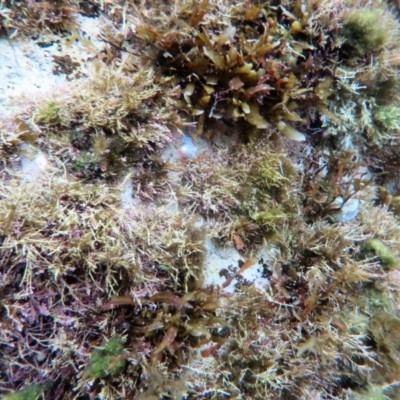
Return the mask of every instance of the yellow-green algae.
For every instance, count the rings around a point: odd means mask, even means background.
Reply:
[[[103,378],[110,374],[113,375],[120,374],[123,372],[126,362],[122,356],[124,347],[122,338],[117,337],[112,337],[99,349],[93,351],[89,362],[85,371],[85,375],[90,378]]]
[[[399,262],[397,258],[393,253],[388,246],[384,245],[382,241],[378,239],[371,239],[366,242],[364,246],[366,250],[370,250],[374,252],[378,258],[382,261],[383,265],[387,268],[398,268]]]
[[[25,387],[25,388],[13,393],[9,394],[5,396],[5,400],[36,400],[42,396],[44,391],[48,385],[29,385]]]

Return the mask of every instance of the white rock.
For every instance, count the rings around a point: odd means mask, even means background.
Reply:
[[[344,199],[340,198],[343,205],[341,207],[340,212],[337,213],[333,215],[333,217],[336,221],[341,222],[343,223],[348,222],[356,218],[359,213],[361,205],[360,200],[355,198],[351,198],[343,204],[343,200]]]

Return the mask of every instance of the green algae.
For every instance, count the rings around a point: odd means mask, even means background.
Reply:
[[[367,250],[373,251],[381,261],[384,267],[391,269],[391,268],[396,269],[398,268],[399,262],[397,258],[393,253],[388,246],[384,245],[382,241],[378,239],[370,239],[365,243],[364,248]]]
[[[374,108],[374,117],[376,124],[386,132],[392,133],[396,133],[400,128],[400,105],[396,103],[382,106]]]
[[[7,400],[37,400],[43,393],[46,387],[45,385],[28,385],[23,389],[13,393],[6,395],[4,399]]]
[[[343,22],[344,28],[344,34],[349,45],[353,47],[357,54],[361,56],[369,52],[376,51],[382,48],[385,44],[388,38],[388,33],[383,23],[383,19],[379,13],[380,12],[369,10],[360,10],[351,12],[345,17]]]
[[[126,361],[122,356],[124,349],[124,341],[119,337],[112,337],[99,349],[93,351],[89,362],[85,371],[85,376],[88,378],[103,378],[109,375],[117,375],[122,373],[125,367]]]

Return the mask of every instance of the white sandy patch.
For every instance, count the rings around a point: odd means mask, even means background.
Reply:
[[[206,287],[211,285],[218,286],[222,288],[227,279],[223,272],[228,270],[231,276],[239,270],[241,265],[248,260],[242,257],[234,247],[230,247],[220,248],[216,247],[212,240],[206,240],[207,254],[205,263],[204,286]],[[264,269],[263,265],[272,261],[272,252],[266,248],[262,248],[255,257],[256,261],[252,266],[248,268],[223,289],[224,293],[233,293],[235,290],[235,286],[239,281],[243,279],[247,282],[253,284],[258,288],[262,289],[269,286],[269,280],[264,277]]]
[[[64,84],[66,80],[63,75],[53,75],[52,71],[53,67],[51,52],[47,49],[41,48],[30,41],[21,40],[13,41],[6,38],[0,38],[0,112],[3,117],[13,111],[12,102],[22,96],[30,98],[38,93],[54,91],[58,87]]]
[[[0,37],[0,114],[2,119],[13,116],[15,110],[22,108],[20,104],[13,105],[14,101],[20,103],[21,98],[25,98],[30,103],[37,98],[45,98],[46,93],[52,96],[58,93],[60,87],[69,84],[64,74],[55,75],[53,71],[55,66],[52,56],[70,56],[72,60],[80,63],[79,69],[80,75],[88,73],[91,68],[91,60],[95,58],[95,51],[101,49],[102,42],[97,39],[100,31],[99,26],[99,20],[82,16],[78,16],[77,20],[79,27],[76,32],[84,41],[76,40],[68,42],[68,34],[64,37],[53,35],[41,37],[37,42],[47,43],[45,47],[40,47],[35,41],[21,38],[11,39],[4,37]]]
[[[32,145],[22,144],[21,147],[21,151],[20,155],[21,159],[21,170],[24,182],[31,182],[37,179],[42,172],[48,167],[49,163],[47,158],[43,152],[33,147]]]

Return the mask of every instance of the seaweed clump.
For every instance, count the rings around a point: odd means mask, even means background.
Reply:
[[[296,220],[297,215],[294,209],[297,197],[297,189],[301,179],[300,173],[279,147],[279,142],[274,146],[264,140],[255,140],[247,145],[241,145],[239,152],[222,147],[209,154],[202,154],[192,159],[184,160],[172,168],[175,173],[174,180],[178,201],[182,207],[200,214],[208,223],[214,226],[214,235],[224,242],[235,241],[237,248],[249,253],[266,240],[275,240],[279,243],[279,235],[287,224]],[[235,162],[233,163],[227,155],[229,151]]]
[[[114,375],[122,373],[124,369],[126,361],[121,357],[124,348],[122,339],[118,337],[112,337],[99,349],[95,350],[92,354],[84,375],[89,378],[103,378],[110,374]]]
[[[343,21],[344,30],[343,34],[347,37],[347,43],[358,55],[362,56],[368,53],[380,50],[385,44],[388,38],[388,33],[381,15],[375,11],[369,10],[356,10],[358,11],[353,11],[346,15]]]
[[[144,51],[149,58],[153,58],[163,73],[174,78],[181,88],[182,96],[176,107],[199,119],[198,133],[207,132],[214,120],[223,119],[241,122],[259,129],[275,127],[289,138],[300,141],[305,140],[305,136],[296,126],[304,128],[319,109],[325,110],[333,80],[328,68],[323,67],[329,44],[320,42],[313,32],[311,26],[312,2],[308,2],[306,8],[266,5],[245,5],[228,7],[220,20],[211,17],[218,9],[215,3],[203,2],[192,10],[184,8],[180,10],[179,19],[167,18],[168,10],[163,7],[136,16],[135,23],[137,35],[145,44]],[[153,45],[152,51],[147,48],[149,43]],[[159,21],[156,29],[152,21]]]
[[[335,67],[336,98],[332,97],[328,108],[336,115],[336,123],[332,125],[332,120],[323,117],[322,121],[328,132],[337,136],[341,147],[347,150],[351,148],[351,143],[360,143],[361,147],[368,149],[372,144],[382,148],[387,141],[393,138],[397,133],[393,118],[396,112],[399,92],[398,33],[398,21],[383,2],[372,10],[345,10],[342,22],[343,26],[335,36],[337,43],[337,60],[343,64]]]
[[[1,371],[1,380],[7,382],[1,390],[17,390],[26,385],[26,375],[34,382],[44,382],[40,371],[45,371],[45,378],[55,383],[48,393],[55,398],[62,398],[76,386],[81,393],[86,393],[85,383],[97,378],[93,391],[97,393],[111,391],[117,395],[125,364],[130,365],[130,376],[134,381],[140,378],[143,365],[146,361],[147,348],[159,349],[158,353],[162,357],[168,346],[161,345],[163,334],[167,334],[174,327],[178,328],[176,339],[185,350],[201,336],[210,337],[208,332],[220,323],[213,314],[217,306],[213,295],[199,292],[202,282],[204,255],[204,229],[187,220],[179,213],[165,218],[165,210],[152,210],[120,211],[119,190],[86,184],[50,169],[51,180],[46,179],[35,182],[35,190],[30,182],[21,182],[18,176],[1,175],[3,188],[0,203],[1,234],[1,295],[0,300],[2,317],[0,343],[7,358],[8,368]],[[123,309],[118,308],[111,310],[102,308],[110,296],[123,296],[132,289],[136,293],[130,301],[149,302],[143,309],[139,308],[131,318]],[[160,287],[173,293],[172,298],[182,297],[194,307],[180,317],[167,295],[157,294]],[[21,355],[31,361],[22,368],[18,360]],[[86,366],[84,378],[77,376],[76,369]],[[43,325],[52,336],[45,339],[41,338]],[[124,336],[128,329],[132,334],[123,345],[120,336]],[[138,388],[124,388],[130,393],[137,393]],[[27,335],[31,338],[28,345],[22,335]],[[104,337],[112,337],[102,346]],[[161,304],[155,308],[149,304]],[[32,299],[32,293],[38,300]]]
[[[63,163],[69,172],[86,181],[90,181],[102,179],[115,181],[130,168],[134,167],[145,172],[149,163],[162,164],[152,157],[168,142],[171,131],[167,124],[174,120],[179,125],[179,120],[167,109],[168,103],[157,107],[158,113],[152,113],[153,107],[160,102],[161,84],[157,84],[154,73],[151,69],[130,73],[99,64],[91,79],[81,85],[77,91],[70,92],[64,96],[44,103],[34,113],[31,123],[41,129],[37,142],[40,147]],[[141,179],[139,173],[137,180]]]

